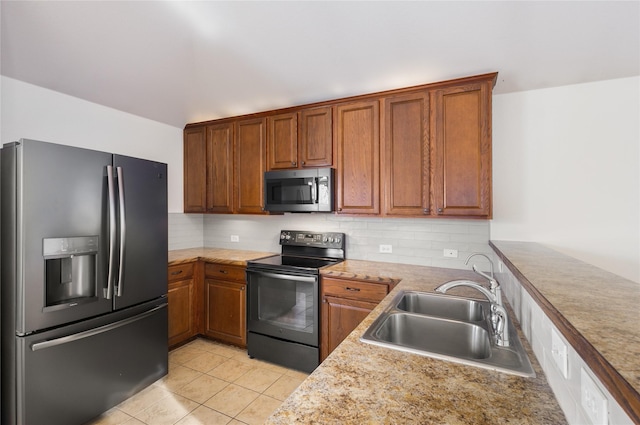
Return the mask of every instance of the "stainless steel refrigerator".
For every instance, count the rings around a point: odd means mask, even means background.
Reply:
[[[167,332],[167,164],[96,151],[23,139],[3,146],[1,157],[1,286],[1,424],[66,425],[83,424],[165,375],[168,367]]]

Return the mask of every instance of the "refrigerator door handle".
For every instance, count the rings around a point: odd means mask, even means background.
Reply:
[[[116,233],[117,229],[116,214],[116,205],[114,181],[113,166],[107,164],[108,199],[109,215],[109,248],[108,267],[107,288],[104,289],[104,298],[111,299],[113,294],[113,285],[116,250]]]
[[[126,230],[125,200],[124,189],[123,171],[122,167],[116,167],[118,182],[119,203],[120,225],[120,250],[118,279],[116,287],[116,294],[118,297],[122,297],[123,280],[125,264],[124,260],[125,254]]]
[[[129,318],[121,320],[117,322],[105,325],[92,329],[67,336],[41,342],[35,343],[31,345],[31,350],[36,351],[57,346],[90,337],[122,327],[143,319],[153,314],[157,311],[167,306],[167,303],[163,303],[145,312]]]

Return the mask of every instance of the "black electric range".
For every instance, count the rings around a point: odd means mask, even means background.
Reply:
[[[320,281],[319,270],[323,267],[342,262],[345,257],[345,235],[341,233],[324,233],[283,230],[280,234],[281,254],[249,261],[246,268],[247,284],[247,347],[249,356],[307,372],[313,371],[319,365],[319,320],[320,300],[319,291]]]
[[[303,273],[319,274],[319,268],[339,263],[345,259],[345,233],[324,233],[301,231],[281,230],[279,243],[282,247],[282,253],[280,254],[249,261],[246,265],[248,269],[280,271],[287,271]]]

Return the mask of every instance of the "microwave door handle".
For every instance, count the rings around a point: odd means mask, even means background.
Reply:
[[[319,180],[318,178],[314,178],[314,183],[310,186],[312,186],[312,196],[313,202],[314,204],[318,204],[319,201],[318,196],[318,190]]]

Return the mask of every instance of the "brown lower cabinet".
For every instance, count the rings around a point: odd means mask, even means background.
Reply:
[[[246,293],[245,268],[236,266],[211,263],[205,263],[205,321],[204,334],[209,337],[240,346],[246,346]]]
[[[200,335],[242,347],[246,347],[246,300],[245,267],[199,261],[169,266],[168,303],[168,335],[169,347],[176,347]]]
[[[321,282],[321,338],[320,355],[322,361],[348,336],[391,290],[395,283],[376,283],[347,279],[341,279],[322,277]]]
[[[198,331],[197,326],[196,302],[197,284],[193,274],[196,267],[196,261],[191,263],[181,264],[170,266],[168,270],[168,343],[170,347],[177,345],[197,335]]]

